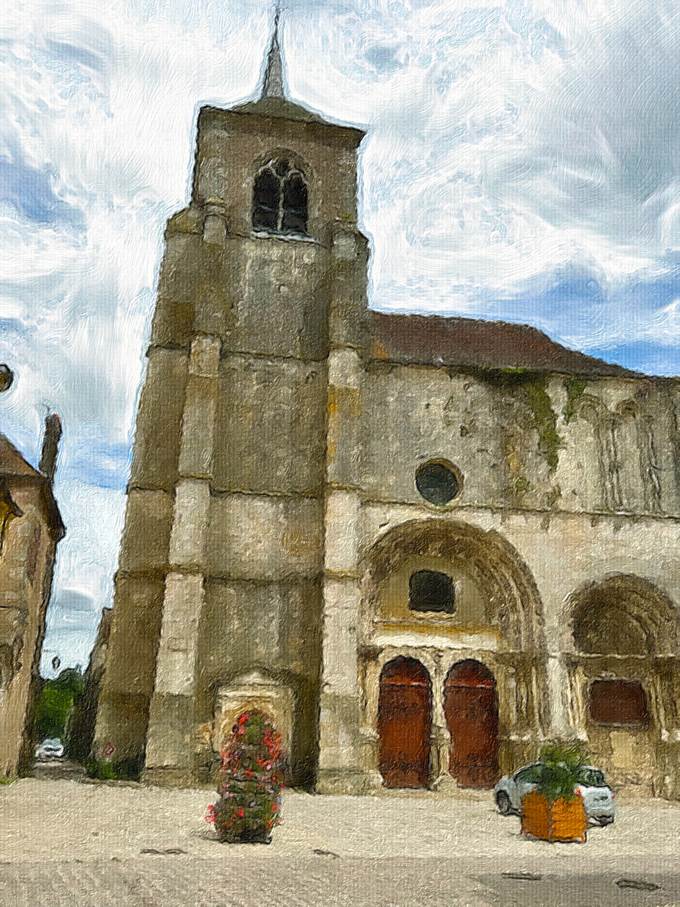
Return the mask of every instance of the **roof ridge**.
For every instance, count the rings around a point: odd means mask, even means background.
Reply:
[[[432,313],[369,311],[374,330],[374,355],[379,359],[405,360],[416,363],[492,369],[518,368],[537,371],[548,371],[597,376],[644,377],[642,373],[634,371],[579,350],[573,349],[554,339],[542,329],[528,323],[478,318],[461,315],[450,316]]]
[[[41,478],[44,478],[43,474],[33,466],[29,462],[5,434],[0,432],[0,475],[28,475]]]

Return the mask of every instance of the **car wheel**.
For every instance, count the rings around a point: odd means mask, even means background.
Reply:
[[[499,813],[505,816],[509,815],[512,811],[512,807],[510,799],[506,793],[501,791],[496,796],[496,802]]]

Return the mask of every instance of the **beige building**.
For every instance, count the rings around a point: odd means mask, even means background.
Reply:
[[[677,381],[645,377],[562,347],[531,327],[466,319],[378,314],[367,309],[367,243],[357,227],[356,154],[363,132],[329,123],[284,98],[277,40],[273,41],[261,99],[230,110],[201,109],[190,206],[170,219],[140,408],[112,624],[93,752],[155,782],[183,784],[208,779],[235,716],[247,705],[262,708],[275,718],[289,747],[291,780],[328,792],[400,787],[488,786],[502,772],[531,758],[546,738],[579,736],[616,782],[636,783],[663,795],[680,796],[680,681],[678,628],[680,513],[680,387]]]
[[[47,418],[40,469],[36,470],[22,456],[4,435],[0,435],[0,776],[10,776],[30,764],[32,711],[38,683],[39,662],[57,544],[64,534],[64,528],[53,493],[53,481],[61,429],[58,416],[52,415]]]

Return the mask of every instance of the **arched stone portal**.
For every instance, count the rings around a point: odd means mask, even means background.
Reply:
[[[382,765],[383,738],[381,713],[384,696],[384,666],[399,657],[428,664],[433,692],[430,773],[432,786],[439,789],[451,783],[450,767],[460,786],[482,786],[492,783],[501,768],[504,772],[534,757],[546,724],[546,661],[540,599],[531,572],[513,547],[497,531],[485,531],[470,524],[444,519],[430,519],[405,522],[384,534],[365,552],[362,565],[361,620],[358,629],[359,675],[362,688],[363,710],[361,732],[374,761],[363,763],[368,773]],[[440,571],[450,577],[455,587],[453,609],[415,609],[409,601],[409,578],[418,570]],[[463,700],[478,697],[486,710],[477,744],[485,743],[479,760],[471,748],[466,754],[461,733],[451,756],[451,737],[462,722]],[[456,670],[450,675],[451,685],[444,688],[450,666],[471,660],[480,667],[477,677],[464,691]],[[487,664],[491,680],[481,677]]]
[[[498,753],[498,702],[494,675],[484,664],[472,659],[466,659],[454,665],[448,673],[444,686],[444,711],[451,740],[449,763],[449,771],[461,787],[488,788],[493,786],[499,777]]]
[[[650,786],[653,792],[662,793],[675,784],[668,770],[670,764],[677,763],[677,753],[671,752],[679,723],[677,677],[679,632],[677,611],[668,597],[649,581],[636,576],[617,574],[589,584],[570,596],[565,648],[570,652],[572,723],[587,737],[592,759],[606,770],[614,783]]]
[[[384,533],[365,553],[362,561],[364,614],[369,619],[374,617],[381,584],[409,557],[416,555],[451,563],[464,563],[485,595],[487,623],[498,627],[500,633],[499,648],[507,651],[531,653],[543,648],[542,612],[538,590],[529,569],[512,545],[496,531],[485,531],[469,524],[441,519],[407,521]]]
[[[379,752],[379,768],[385,787],[396,788],[424,788],[428,786],[429,776],[431,720],[432,716],[432,692],[430,678],[426,668],[414,658],[397,657],[384,666],[380,678],[380,690],[378,714]]]

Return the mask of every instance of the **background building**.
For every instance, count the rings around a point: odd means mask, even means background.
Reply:
[[[676,797],[680,791],[677,549],[680,512],[678,385],[676,380],[648,378],[567,349],[527,326],[462,319],[377,314],[366,309],[367,244],[356,224],[356,151],[364,133],[331,123],[284,99],[277,39],[273,41],[261,99],[231,110],[201,109],[191,204],[170,220],[140,409],[105,674],[102,681],[94,748],[95,757],[134,766],[156,783],[206,781],[236,714],[247,705],[268,710],[282,730],[290,755],[291,780],[325,791],[365,791],[379,787],[490,786],[499,773],[533,757],[544,738],[580,736],[612,778]]]
[[[66,739],[66,752],[69,757],[78,762],[86,762],[89,757],[93,743],[97,708],[102,675],[104,671],[106,654],[110,632],[112,613],[111,609],[105,608],[102,612],[96,638],[83,679],[84,687],[82,694],[75,701],[73,710],[69,718]]]

